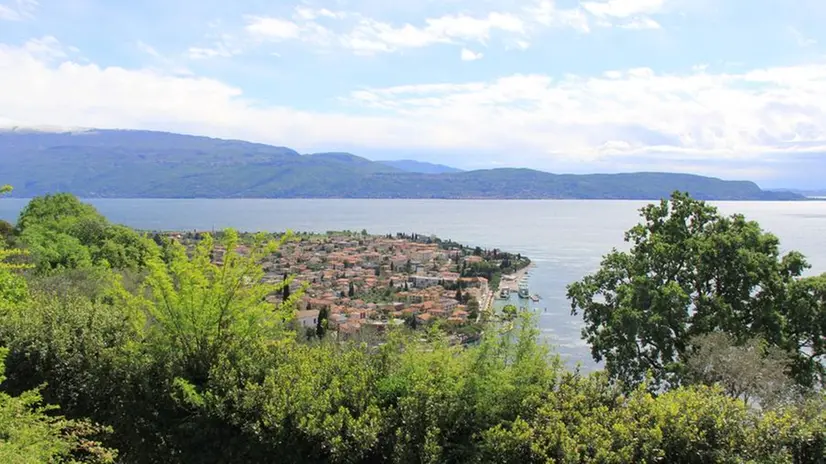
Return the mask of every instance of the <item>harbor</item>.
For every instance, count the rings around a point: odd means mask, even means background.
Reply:
[[[534,264],[532,264],[512,274],[502,276],[498,288],[491,292],[491,296],[490,307],[495,311],[501,310],[501,308],[509,304],[514,304],[519,307],[528,308],[530,304],[539,302],[540,298],[538,294],[531,294],[528,281],[529,273]],[[518,297],[518,302],[514,300],[514,296]]]

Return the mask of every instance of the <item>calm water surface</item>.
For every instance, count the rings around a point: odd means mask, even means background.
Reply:
[[[580,339],[580,319],[571,315],[565,295],[565,287],[598,267],[601,257],[614,247],[624,248],[623,233],[638,222],[638,209],[648,202],[630,201],[494,201],[406,200],[160,200],[99,199],[90,201],[112,221],[143,229],[168,230],[208,230],[229,227],[247,231],[293,231],[363,230],[378,234],[408,232],[437,235],[470,245],[501,249],[529,256],[537,266],[530,271],[531,292],[541,294],[542,300],[531,305],[539,315],[541,328],[558,352],[570,363],[582,362],[585,369],[594,366],[587,347]],[[716,204],[723,213],[741,212],[780,237],[784,250],[795,249],[805,254],[813,266],[811,273],[826,272],[826,202],[721,202]],[[0,218],[13,221],[26,201],[17,199],[1,199]]]

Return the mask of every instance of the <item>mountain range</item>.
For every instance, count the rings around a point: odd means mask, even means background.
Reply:
[[[587,175],[555,174],[535,170],[508,168],[468,171],[416,161],[373,161],[348,153],[301,154],[290,148],[248,142],[152,131],[79,129],[70,131],[16,129],[0,131],[0,182],[14,185],[14,196],[27,197],[56,192],[70,192],[82,197],[141,198],[430,198],[453,199],[659,199],[676,190],[686,191],[701,200],[784,200],[803,199],[802,195],[792,192],[764,191],[750,181],[730,181],[689,174],[663,173],[591,174]]]

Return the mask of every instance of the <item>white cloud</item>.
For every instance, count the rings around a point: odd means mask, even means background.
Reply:
[[[77,49],[72,47],[65,47],[53,36],[43,36],[45,37],[28,40],[23,46],[23,49],[27,52],[36,57],[47,60],[67,57],[67,51],[77,51]]]
[[[163,71],[82,64],[54,51],[67,49],[48,36],[17,47],[0,45],[0,120],[23,124],[169,130],[289,145],[301,149],[346,147],[522,153],[546,159],[602,160],[633,156],[690,161],[717,158],[747,159],[762,154],[826,151],[826,64],[758,69],[739,73],[712,73],[702,66],[682,74],[661,74],[647,68],[608,71],[601,77],[564,76],[561,80],[538,74],[516,74],[491,81],[413,85],[359,90],[343,97],[346,104],[356,106],[355,110],[314,112],[248,100],[240,89],[214,79],[176,75]],[[365,106],[373,116],[363,116]]]
[[[135,46],[142,52],[154,58],[162,58],[162,56],[155,48],[148,44],[142,41],[138,41]]]
[[[794,27],[789,27],[789,33],[791,34],[798,46],[803,47],[809,47],[813,46],[817,44],[816,40],[805,36],[804,34]]]
[[[619,27],[626,29],[640,30],[649,29],[661,29],[661,25],[657,22],[650,18],[646,17],[639,17],[641,18],[636,18],[628,22],[619,24]]]
[[[233,56],[231,52],[225,48],[220,46],[215,48],[203,47],[190,47],[187,51],[187,56],[191,59],[197,60],[202,59],[214,58],[219,57],[229,57]]]
[[[302,28],[297,24],[291,21],[277,18],[267,17],[249,17],[246,29],[249,33],[266,39],[277,40],[298,39]]]
[[[297,40],[324,47],[338,47],[350,50],[357,54],[371,54],[432,46],[436,44],[450,44],[461,46],[473,43],[487,45],[498,35],[517,48],[524,49],[530,44],[525,38],[536,31],[537,26],[550,27],[571,27],[584,32],[589,32],[588,19],[582,9],[559,10],[548,0],[539,0],[535,6],[510,12],[494,11],[478,15],[462,13],[426,18],[417,24],[411,23],[396,24],[366,16],[359,13],[316,9],[300,6],[295,9],[291,19],[257,16],[247,18],[246,31],[255,39],[288,40]],[[335,21],[335,26],[327,23],[321,21]]]
[[[34,13],[38,6],[37,0],[11,0],[0,4],[0,20],[15,21],[20,21],[34,18]]]
[[[588,18],[584,13],[582,9],[577,8],[569,9],[558,9],[553,1],[549,0],[539,0],[534,5],[530,6],[525,9],[527,16],[536,22],[546,27],[553,26],[559,27],[564,26],[571,27],[581,32],[586,33],[590,32],[590,28]]]
[[[642,14],[650,14],[659,12],[663,7],[666,0],[606,0],[604,1],[587,1],[582,3],[582,7],[587,11],[597,17],[603,17],[626,18]]]
[[[479,52],[479,53],[473,51],[466,48],[463,48],[461,51],[460,57],[462,61],[474,61],[483,58],[483,53]]]

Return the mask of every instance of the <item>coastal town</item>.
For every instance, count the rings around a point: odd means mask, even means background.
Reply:
[[[266,283],[290,282],[282,293],[271,295],[267,300],[274,305],[279,305],[292,294],[303,291],[296,303],[298,328],[310,334],[318,329],[333,334],[340,339],[379,337],[392,325],[406,325],[412,329],[423,328],[438,324],[450,334],[454,342],[463,343],[475,339],[481,330],[481,323],[492,306],[500,287],[507,288],[531,263],[527,257],[498,250],[488,250],[417,234],[371,235],[366,232],[342,231],[323,234],[296,234],[263,262]],[[244,253],[246,248],[242,244],[237,251]]]

